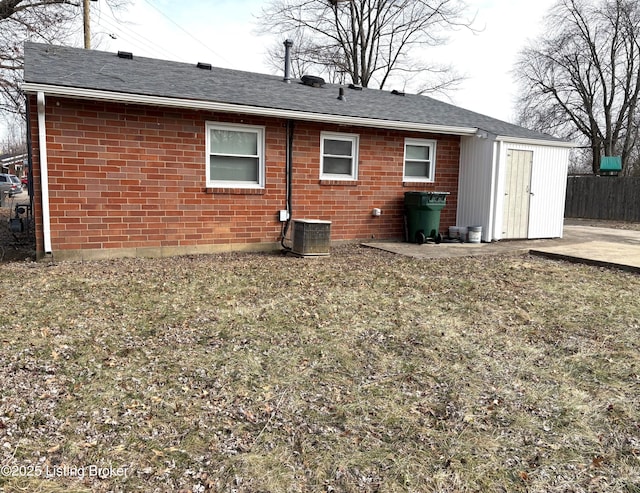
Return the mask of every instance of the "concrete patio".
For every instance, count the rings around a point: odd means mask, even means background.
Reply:
[[[442,258],[487,255],[498,255],[531,254],[571,261],[618,268],[640,273],[640,231],[589,226],[569,222],[564,227],[563,238],[534,240],[510,240],[487,243],[452,243],[444,242],[440,244],[428,243],[421,245],[399,242],[366,242],[365,246],[416,258]]]

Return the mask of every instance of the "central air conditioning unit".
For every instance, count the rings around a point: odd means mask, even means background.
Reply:
[[[325,256],[329,255],[330,243],[330,233],[331,221],[321,220],[299,219],[293,219],[293,238],[292,253],[299,256]]]

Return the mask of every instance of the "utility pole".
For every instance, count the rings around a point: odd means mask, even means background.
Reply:
[[[90,0],[86,0],[83,0],[83,13],[84,35],[84,49],[91,49],[91,43],[90,20]],[[98,1],[96,0],[91,0],[92,1]]]

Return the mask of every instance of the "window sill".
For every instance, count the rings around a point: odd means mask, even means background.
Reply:
[[[265,194],[265,188],[232,188],[212,187],[208,187],[203,190],[207,194],[214,195],[214,194],[237,195],[261,195]]]
[[[403,181],[403,187],[431,187],[435,186],[435,181]]]
[[[322,186],[349,186],[354,187],[358,186],[358,181],[356,180],[339,180],[321,179],[319,183]]]

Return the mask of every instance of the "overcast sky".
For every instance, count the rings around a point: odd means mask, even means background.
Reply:
[[[205,61],[217,66],[264,73],[274,73],[265,62],[265,48],[273,44],[274,39],[255,35],[256,18],[265,4],[266,0],[144,0],[134,0],[133,6],[122,16],[128,23],[117,23],[110,16],[109,11],[101,1],[92,4],[92,25],[95,33],[114,34],[116,39],[103,35],[98,48],[112,51],[123,50],[146,56],[189,62]],[[481,31],[475,34],[463,29],[452,33],[448,47],[435,51],[436,58],[452,62],[467,79],[451,96],[453,103],[468,109],[511,122],[515,112],[513,106],[516,90],[512,72],[517,53],[526,43],[540,32],[543,17],[554,0],[468,0],[470,12],[477,15],[475,26]]]
[[[92,32],[97,38],[93,48],[109,51],[129,51],[137,55],[192,63],[203,61],[216,66],[263,73],[274,73],[265,62],[265,50],[276,41],[272,38],[255,35],[256,19],[267,0],[134,0],[129,9],[117,15],[120,20],[115,20],[104,0],[92,1]],[[476,34],[463,30],[451,33],[449,45],[432,53],[438,60],[452,62],[460,73],[468,77],[451,96],[451,102],[459,106],[507,121],[513,121],[516,88],[512,72],[517,53],[526,43],[540,32],[542,19],[555,0],[468,0],[471,14],[477,14],[475,26],[481,31]]]

